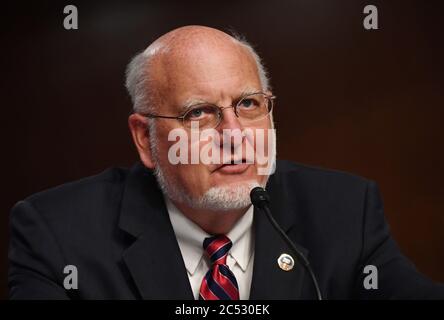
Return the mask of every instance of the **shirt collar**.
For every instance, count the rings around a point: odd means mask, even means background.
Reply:
[[[165,196],[166,206],[183,258],[187,271],[192,275],[194,274],[203,257],[204,253],[202,245],[205,238],[211,236],[200,228],[199,226],[189,219]],[[254,209],[251,205],[246,212],[236,223],[227,235],[233,244],[229,254],[245,273],[253,252],[253,238],[252,231],[253,215]]]

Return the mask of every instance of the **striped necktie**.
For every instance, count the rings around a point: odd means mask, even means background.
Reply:
[[[232,245],[232,243],[230,239],[224,235],[219,235],[207,238],[203,241],[203,247],[205,252],[212,262],[212,266],[208,271],[202,281],[201,288],[200,286],[199,300],[239,300],[239,291],[236,279],[233,273],[226,264],[227,255]]]

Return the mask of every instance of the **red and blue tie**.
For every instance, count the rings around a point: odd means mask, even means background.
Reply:
[[[233,273],[226,264],[227,255],[232,245],[232,243],[230,239],[224,235],[219,235],[207,238],[203,241],[203,247],[205,252],[211,260],[212,264],[211,268],[209,269],[204,278],[200,287],[199,300],[239,300],[239,291],[236,279]]]

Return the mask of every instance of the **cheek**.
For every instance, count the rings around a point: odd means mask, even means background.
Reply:
[[[170,138],[174,141],[168,141],[168,135],[166,135],[160,139],[157,144],[157,152],[160,163],[164,167],[168,167],[170,171],[176,171],[183,176],[188,176],[192,179],[197,176],[201,176],[208,173],[208,169],[205,164],[202,164],[200,160],[200,155],[202,148],[212,142],[210,141],[202,141],[199,139],[199,135],[195,136],[193,141],[192,133],[186,132],[180,132],[180,136],[175,134]]]
[[[260,156],[267,155],[270,149],[273,149],[274,136],[275,134],[273,129],[261,127],[262,128],[249,128],[245,130],[246,136],[245,135],[246,141],[246,147],[253,149],[255,154],[255,157]]]
[[[177,184],[181,186],[189,194],[196,196],[201,196],[211,185],[211,180],[207,169],[201,164],[196,164],[192,165],[177,165],[170,168]]]

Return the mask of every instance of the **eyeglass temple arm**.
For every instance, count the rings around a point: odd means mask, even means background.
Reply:
[[[166,116],[153,114],[147,113],[139,113],[139,114],[148,118],[157,118],[174,119],[182,119],[185,117],[181,116],[176,117],[174,116]]]

